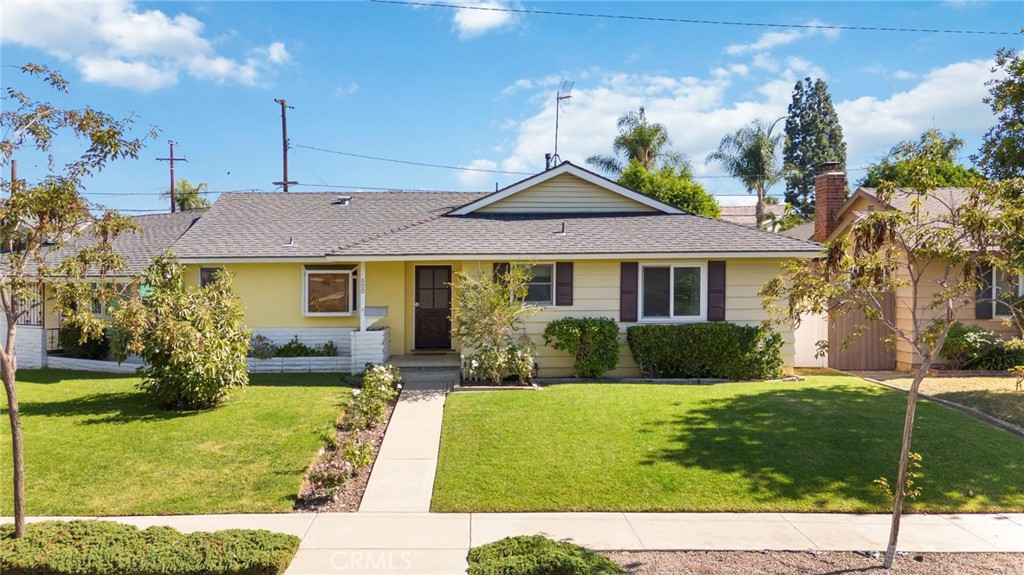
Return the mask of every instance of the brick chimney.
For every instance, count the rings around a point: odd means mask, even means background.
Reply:
[[[835,217],[838,211],[846,201],[846,176],[844,172],[840,171],[838,162],[826,162],[818,166],[818,173],[815,177],[815,199],[814,232],[810,240],[817,242],[824,242],[838,226],[838,222]]]

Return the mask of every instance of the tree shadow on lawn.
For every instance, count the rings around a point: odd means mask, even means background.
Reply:
[[[898,462],[905,401],[902,394],[840,386],[770,391],[707,401],[663,424],[674,427],[671,446],[652,455],[646,464],[668,463],[741,475],[749,484],[747,488],[756,501],[792,508],[796,502],[814,509],[841,508],[857,511],[886,511],[889,501],[872,482],[883,475],[892,481]],[[956,418],[950,426],[951,411],[929,404],[919,406],[913,450],[923,454],[922,496],[916,501],[925,505],[956,508],[966,499],[954,491],[967,491],[972,481],[984,482],[989,500],[1000,505],[1002,495],[1020,496],[1020,490],[1008,486],[1019,473],[1011,462],[987,462],[965,447],[978,437]]]
[[[935,394],[936,397],[964,406],[971,407],[1000,419],[1024,427],[1024,393],[1011,391],[971,390],[969,391],[954,391]]]
[[[62,417],[84,417],[83,424],[124,424],[143,421],[159,421],[183,418],[195,415],[199,411],[173,411],[160,408],[150,397],[141,392],[112,392],[94,394],[61,401],[33,402],[20,402],[20,411],[23,416]]]

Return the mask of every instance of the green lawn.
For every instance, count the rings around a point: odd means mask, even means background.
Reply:
[[[148,397],[135,389],[136,377],[53,370],[18,370],[18,387],[25,441],[27,506],[29,515],[73,515],[164,514],[291,511],[304,474],[322,441],[311,431],[333,421],[349,391],[335,374],[253,374],[249,388],[234,391],[224,406],[201,412],[167,412],[155,406]],[[10,494],[11,449],[5,399],[0,427],[1,514],[12,514]]]
[[[705,386],[604,384],[553,385],[540,392],[453,393],[446,402],[441,450],[432,507],[434,511],[792,511],[885,512],[890,504],[871,482],[880,476],[895,476],[906,395],[850,377],[814,376],[801,383],[735,383]],[[966,415],[932,404],[921,404],[918,411],[914,450],[923,454],[922,497],[908,505],[912,511],[988,511],[1024,509],[1024,439],[986,425]]]

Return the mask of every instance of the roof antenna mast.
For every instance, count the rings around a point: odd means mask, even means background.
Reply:
[[[289,181],[288,176],[288,156],[289,142],[287,134],[287,109],[294,109],[294,107],[286,105],[286,100],[282,99],[273,100],[281,106],[282,132],[283,158],[283,176],[282,181],[271,183],[277,186],[281,186],[286,194],[289,190],[289,186],[299,184],[295,181]]]
[[[556,119],[554,145],[554,153],[551,158],[551,167],[557,166],[560,162],[560,158],[558,154],[558,140],[560,113],[561,106],[563,100],[567,100],[572,98],[571,93],[575,82],[567,80],[563,80],[561,87],[556,93]]]

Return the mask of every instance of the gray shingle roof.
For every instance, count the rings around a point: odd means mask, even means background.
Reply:
[[[819,245],[720,220],[688,214],[636,213],[608,214],[473,214],[465,216],[446,215],[455,208],[481,198],[486,194],[457,192],[389,192],[321,193],[226,193],[172,247],[181,259],[338,257],[363,256],[532,254],[669,253],[818,251]],[[335,203],[339,196],[351,196],[348,206]],[[563,222],[567,233],[558,235]]]
[[[793,238],[805,240],[809,240],[813,235],[815,228],[815,222],[811,221],[794,227],[786,231],[778,232],[782,235]]]
[[[745,205],[743,206],[720,206],[720,213],[721,219],[735,223],[751,226],[756,226],[756,206],[752,205]],[[767,204],[765,207],[765,215],[771,214],[780,217],[785,213],[785,205],[777,204]]]
[[[377,238],[342,247],[332,253],[341,256],[428,255],[486,255],[660,253],[694,253],[816,251],[821,248],[818,244],[786,237],[745,226],[689,214],[622,213],[616,214],[479,214],[464,216],[442,216],[416,226]]]
[[[485,194],[452,192],[365,192],[333,193],[225,193],[193,228],[172,247],[180,258],[321,257],[344,246],[399,230],[444,214],[461,205],[480,198]],[[336,201],[343,196],[350,196],[349,205],[341,205]]]

